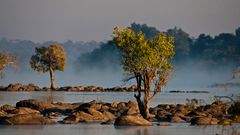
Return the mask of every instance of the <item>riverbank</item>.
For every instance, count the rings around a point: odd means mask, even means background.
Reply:
[[[14,92],[23,91],[27,92],[36,91],[61,91],[78,92],[112,92],[132,92],[136,91],[135,86],[127,87],[118,87],[106,88],[95,86],[66,86],[54,89],[52,89],[45,87],[42,88],[34,84],[25,84],[18,83],[14,84],[10,84],[7,86],[2,86],[0,87],[0,91],[5,91]]]
[[[211,104],[199,106],[192,102],[187,103],[189,104],[166,104],[162,105],[160,104],[154,107],[150,108],[151,118],[147,120],[142,118],[139,111],[136,101],[122,102],[116,102],[108,103],[98,102],[94,100],[90,102],[69,103],[55,102],[45,102],[40,100],[32,99],[24,100],[17,102],[15,106],[9,105],[2,105],[0,108],[0,124],[5,125],[34,125],[57,124],[66,124],[89,123],[109,124],[120,125],[133,125],[148,126],[152,125],[167,126],[171,126],[172,123],[188,123],[192,125],[230,125],[234,123],[240,122],[240,118],[239,109],[240,103],[237,102],[231,106],[221,101],[217,101]]]

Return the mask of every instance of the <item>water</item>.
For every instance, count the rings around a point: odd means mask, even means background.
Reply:
[[[116,127],[112,125],[87,124],[81,123],[83,124],[69,125],[59,125],[61,124],[53,125],[33,125],[23,126],[25,125],[19,126],[0,126],[0,131],[1,135],[15,135],[13,134],[22,135],[218,135],[238,135],[240,126],[239,125],[225,126],[178,126],[156,126],[144,127],[134,126],[130,127],[126,126],[120,127]]]
[[[127,102],[130,100],[135,100],[133,92],[64,92],[60,91],[62,92],[0,92],[0,105],[7,104],[15,105],[15,103],[21,100],[28,99],[38,99],[46,101],[50,98],[52,98],[54,102],[63,102],[67,103],[82,102],[88,102],[93,100],[107,102],[111,102],[115,101],[120,102],[122,101]],[[198,99],[200,102],[200,104],[204,104],[211,103],[215,100],[214,96],[226,96],[233,97],[234,99],[233,95],[239,95],[240,92],[238,88],[234,88],[230,90],[218,89],[220,88],[214,89],[205,88],[203,89],[191,89],[191,91],[197,91],[195,90],[203,91],[207,91],[210,93],[170,93],[166,91],[159,93],[156,97],[152,99],[150,105],[153,107],[159,104],[183,104],[187,102],[186,99]],[[181,89],[179,89],[185,91],[187,90]]]
[[[12,135],[16,134],[21,135],[72,135],[93,135],[98,134],[103,135],[107,134],[108,135],[160,135],[216,135],[239,135],[240,131],[240,124],[234,124],[231,126],[189,126],[189,123],[171,123],[171,126],[158,126],[156,125],[148,127],[140,127],[136,126],[132,127],[116,127],[113,125],[101,125],[97,123],[81,123],[74,125],[64,125],[60,124],[52,125],[20,125],[22,126],[12,125],[10,126],[0,125],[0,135]],[[6,104],[10,104],[15,105],[15,103],[21,100],[26,99],[38,99],[48,101],[50,97],[55,102],[64,102],[68,103],[79,102],[88,102],[92,100],[102,101],[105,102],[122,101],[126,102],[130,100],[134,100],[134,93],[130,92],[0,92],[0,105]],[[226,96],[239,95],[239,89],[228,90],[228,91],[221,89],[196,89],[199,90],[208,90],[210,93],[176,93],[162,92],[155,98],[151,102],[152,107],[158,104],[181,103],[186,103],[186,99],[191,99],[195,98],[200,100],[202,104],[210,103],[214,101],[214,96]]]

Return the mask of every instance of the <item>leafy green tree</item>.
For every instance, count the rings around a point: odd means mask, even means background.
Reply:
[[[150,118],[149,107],[149,103],[152,98],[157,95],[157,93],[161,91],[163,87],[167,84],[169,76],[173,68],[171,63],[175,53],[173,43],[173,37],[168,37],[163,32],[151,39],[146,39],[142,32],[135,33],[131,28],[122,29],[116,26],[113,33],[113,42],[120,48],[122,57],[122,61],[121,62],[128,78],[126,80],[136,79],[138,93],[134,95],[138,103],[141,115],[146,119]],[[144,95],[143,101],[141,98],[141,91]],[[153,94],[150,93],[151,90],[153,90]]]
[[[64,67],[66,62],[66,56],[65,49],[59,44],[53,44],[48,47],[43,47],[45,46],[40,47],[36,47],[35,49],[36,54],[31,57],[30,63],[32,68],[36,71],[42,73],[48,72],[49,70],[50,75],[51,85],[51,89],[55,89],[55,80],[54,71],[58,70],[60,71],[64,71]]]
[[[15,65],[16,63],[16,58],[14,56],[1,52],[0,53],[0,74],[1,78],[2,78],[4,74],[3,75],[3,70],[9,65]]]

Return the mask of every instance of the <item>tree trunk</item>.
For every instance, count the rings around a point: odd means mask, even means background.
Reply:
[[[145,117],[143,118],[148,119],[150,118],[149,108],[150,108],[149,104],[150,94],[150,89],[146,89],[145,91],[144,104],[144,112],[145,110],[144,114],[145,112]]]
[[[55,90],[55,79],[54,72],[52,68],[49,69],[50,74],[51,86],[50,88],[53,90]]]
[[[142,102],[141,97],[141,81],[143,81],[139,78],[136,78],[137,82],[137,88],[138,94],[135,94],[134,96],[136,99],[137,100],[140,113],[143,117],[143,118],[148,119],[150,117],[149,108],[150,92],[150,82],[148,78],[146,79],[145,77],[145,80],[144,85],[145,83],[144,92],[144,99]]]

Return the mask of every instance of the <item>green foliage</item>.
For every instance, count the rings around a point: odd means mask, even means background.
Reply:
[[[145,81],[149,80],[149,83],[155,82],[155,88],[154,92],[158,92],[162,87],[162,86],[166,85],[169,74],[173,68],[171,62],[175,53],[174,52],[174,48],[173,43],[174,37],[167,37],[167,35],[163,33],[158,34],[158,35],[151,39],[145,39],[143,32],[135,33],[131,28],[122,29],[116,26],[113,33],[113,40],[120,49],[122,53],[122,63],[124,71],[129,75],[136,77],[140,75],[143,80],[144,85],[151,85]]]
[[[31,57],[30,63],[32,68],[36,71],[42,73],[48,72],[50,69],[50,68],[55,71],[55,70],[64,71],[64,67],[66,62],[66,55],[65,50],[61,45],[57,44],[53,44],[48,47],[37,47],[35,51],[37,53]]]

